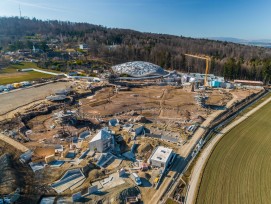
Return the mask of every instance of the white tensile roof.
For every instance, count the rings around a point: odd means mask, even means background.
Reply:
[[[158,76],[161,75],[161,76],[166,74],[166,73],[163,68],[159,66],[152,63],[141,61],[132,61],[134,62],[129,62],[113,66],[112,69],[116,74],[128,74],[129,76],[136,77],[140,77],[152,75]]]

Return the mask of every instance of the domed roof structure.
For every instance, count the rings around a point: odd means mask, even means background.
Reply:
[[[132,77],[136,77],[153,76],[161,76],[167,74],[162,67],[159,66],[148,62],[140,61],[132,61],[134,62],[129,62],[113,66],[112,69],[114,73],[119,74],[126,74]]]

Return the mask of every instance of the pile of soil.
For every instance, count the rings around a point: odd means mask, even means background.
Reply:
[[[134,187],[133,187],[123,190],[119,195],[117,200],[119,202],[117,203],[124,204],[126,203],[126,198],[129,197],[135,197],[133,196],[137,197],[141,194],[140,189],[136,186]]]
[[[135,122],[146,123],[149,121],[146,119],[147,118],[141,115],[139,115],[139,116],[135,118]]]
[[[88,176],[90,180],[90,181],[97,180],[97,178],[102,177],[105,175],[101,170],[97,169],[94,169],[90,171]]]
[[[130,115],[133,116],[138,116],[139,114],[135,111],[131,111]]]
[[[144,154],[143,155],[148,152],[148,151],[153,149],[153,146],[152,145],[148,143],[143,143],[145,144],[141,144],[137,149],[137,151],[140,155]]]
[[[200,115],[196,118],[198,119],[195,119],[195,122],[201,123],[200,124],[204,122],[206,120],[201,116]]]
[[[12,155],[10,154],[2,154],[4,155],[0,156],[0,195],[9,194],[16,190],[17,186],[18,186],[18,179],[16,175],[16,172],[13,165],[12,159]]]

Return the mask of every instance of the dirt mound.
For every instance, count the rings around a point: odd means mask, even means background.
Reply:
[[[35,155],[40,157],[44,157],[55,154],[55,148],[53,147],[37,147],[34,152]]]
[[[0,156],[0,195],[7,194],[9,194],[16,190],[17,184],[18,184],[18,180],[16,176],[16,172],[13,166],[12,158],[11,154],[2,154],[4,155]]]
[[[104,174],[101,170],[95,169],[89,172],[89,177],[91,181],[95,180],[100,177],[103,177],[104,175]]]
[[[130,112],[130,115],[133,116],[138,116],[139,114],[135,111],[134,110]]]
[[[142,144],[137,148],[137,152],[140,154],[144,154],[148,152],[149,150],[153,149],[153,146],[151,144],[147,143],[143,144]]]
[[[117,198],[118,203],[123,204],[127,203],[126,200],[127,197],[137,197],[141,194],[140,189],[136,186],[134,187],[132,187],[124,190],[119,194],[118,199]]]
[[[143,123],[147,123],[149,121],[146,119],[147,118],[141,115],[137,116],[139,117],[136,117],[134,121],[137,122]]]
[[[201,116],[199,115],[195,121],[196,122],[200,123],[200,124],[204,121],[206,120]]]

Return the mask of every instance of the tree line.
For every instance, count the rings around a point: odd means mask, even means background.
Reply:
[[[50,51],[47,44],[57,43],[58,49],[73,48],[77,48],[80,43],[84,43],[88,44],[89,48],[87,55],[104,60],[111,65],[136,60],[148,61],[161,66],[166,69],[194,72],[204,72],[205,68],[205,61],[185,56],[185,53],[211,56],[212,59],[210,72],[223,76],[227,79],[240,79],[263,80],[267,81],[270,80],[270,71],[271,49],[267,48],[237,44],[226,42],[203,39],[197,39],[180,36],[169,35],[165,34],[145,33],[127,29],[107,28],[103,26],[95,25],[87,23],[77,23],[52,20],[44,21],[36,19],[12,17],[0,17],[0,46],[3,51],[8,50],[12,51],[17,49],[30,48],[35,44],[37,48],[41,49],[46,53]]]

